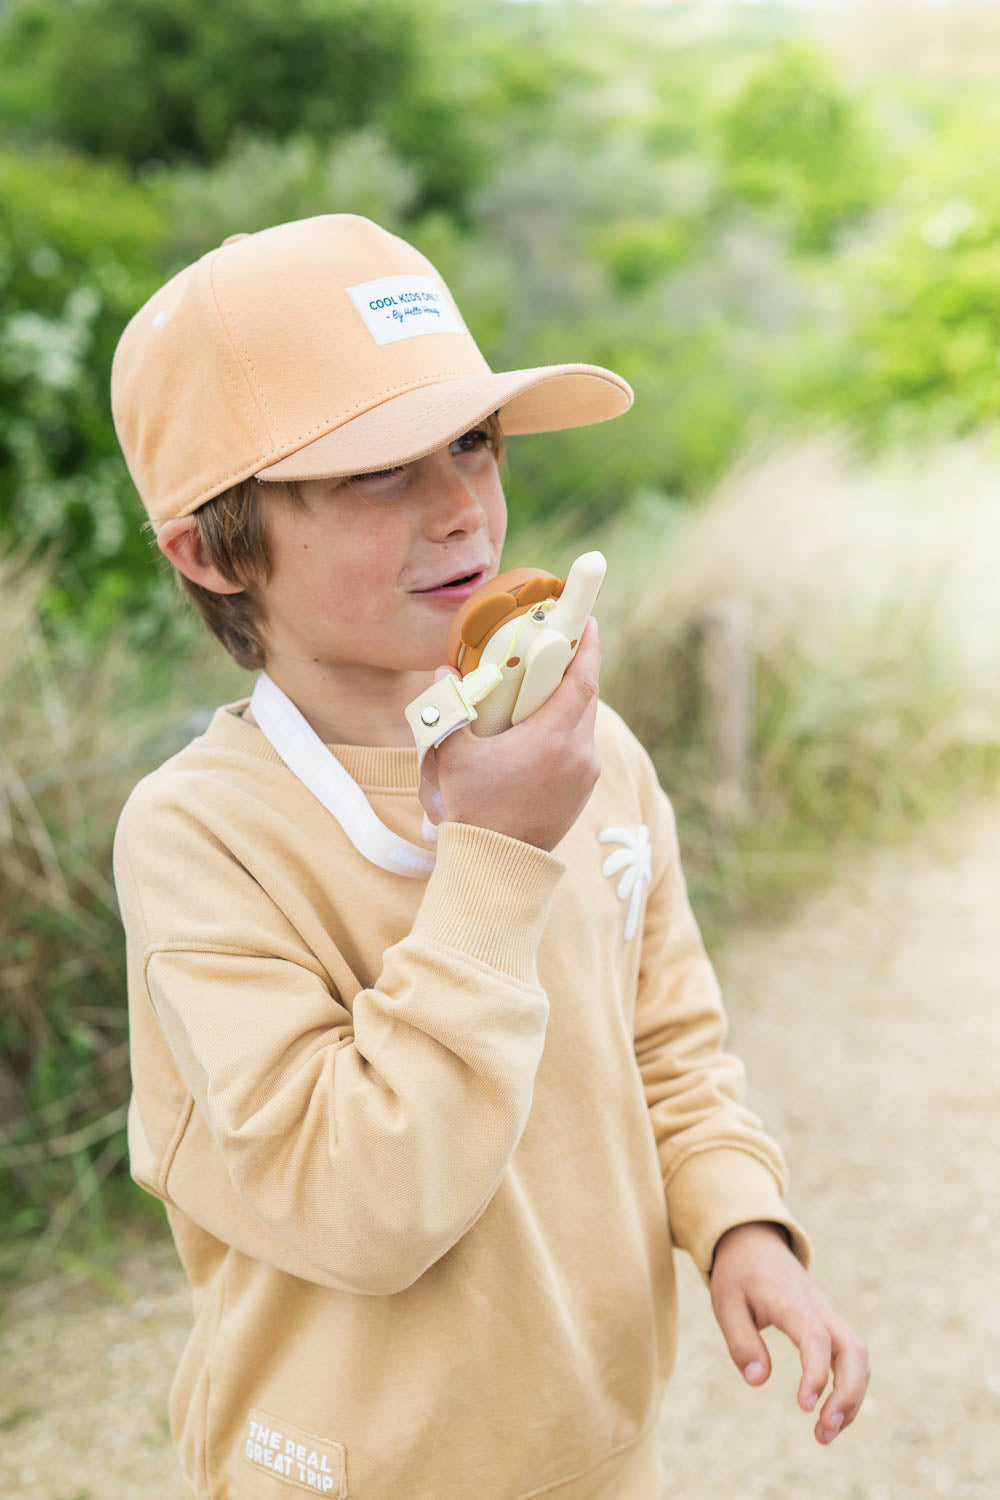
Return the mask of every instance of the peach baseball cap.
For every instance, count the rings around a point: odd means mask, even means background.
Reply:
[[[621,377],[596,365],[566,364],[492,373],[447,288],[430,262],[409,244],[361,216],[335,214],[294,221],[248,235],[235,235],[172,278],[132,317],[119,342],[112,367],[111,392],[115,426],[132,477],[154,525],[189,514],[212,497],[251,475],[267,481],[342,476],[413,461],[452,441],[497,409],[507,433],[532,433],[595,423],[619,415],[632,404],[632,390]]]

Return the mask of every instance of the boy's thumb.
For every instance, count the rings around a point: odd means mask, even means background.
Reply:
[[[461,676],[456,668],[450,665],[443,665],[437,667],[434,672],[434,683],[441,681],[445,677],[449,675]]]

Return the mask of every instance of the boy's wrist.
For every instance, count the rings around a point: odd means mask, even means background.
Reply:
[[[524,983],[537,984],[536,953],[548,916],[552,894],[567,865],[557,856],[493,830],[448,819],[439,826],[438,857],[412,928],[413,937],[425,938],[457,950]]]
[[[788,1252],[794,1254],[794,1247],[791,1234],[783,1224],[769,1220],[759,1220],[739,1224],[731,1227],[720,1236],[714,1247],[711,1265],[709,1271],[709,1277],[715,1267],[720,1252],[726,1246],[732,1248],[735,1241],[741,1241],[745,1243],[753,1238],[759,1238],[761,1233],[768,1238],[777,1235]]]

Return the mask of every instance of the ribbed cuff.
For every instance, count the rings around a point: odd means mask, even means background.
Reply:
[[[524,983],[537,984],[536,956],[557,882],[567,867],[563,861],[546,851],[485,828],[445,820],[440,826],[436,860],[411,932],[460,951]]]
[[[707,1280],[717,1242],[727,1230],[744,1223],[767,1222],[780,1225],[789,1232],[794,1253],[805,1267],[810,1264],[811,1248],[806,1234],[787,1209],[777,1181],[771,1170],[751,1152],[727,1146],[699,1150],[682,1163],[667,1184],[667,1203],[674,1243],[689,1252],[702,1275]]]

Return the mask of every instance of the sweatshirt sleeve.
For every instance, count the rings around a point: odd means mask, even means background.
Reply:
[[[795,1254],[807,1265],[810,1255],[809,1241],[784,1204],[787,1170],[780,1150],[744,1102],[745,1069],[737,1058],[723,1050],[727,1029],[719,988],[689,903],[681,866],[673,811],[656,778],[655,770],[643,751],[651,847],[655,859],[644,924],[634,1034],[634,1046],[657,1146],[674,1242],[689,1252],[705,1278],[710,1272],[715,1246],[724,1231],[741,1223],[768,1221],[786,1228]]]
[[[535,955],[563,863],[552,855],[485,829],[442,824],[437,862],[410,932],[386,951],[378,978],[347,1006],[269,897],[206,829],[175,830],[169,864],[198,871],[197,888],[227,891],[228,930],[220,941],[191,943],[154,932],[142,897],[163,873],[151,868],[150,838],[135,839],[123,823],[116,846],[116,876],[131,940],[133,1037],[154,1019],[198,1120],[174,1126],[169,1146],[152,1153],[162,1157],[160,1194],[225,1242],[322,1284],[361,1293],[382,1294],[404,1289],[451,1248],[485,1211],[525,1127],[546,1030],[548,1002],[535,971]],[[203,1160],[204,1173],[171,1171],[171,1158],[185,1129],[213,1143],[225,1173],[220,1191],[203,1190],[219,1164]],[[166,1086],[147,1076],[139,1111],[161,1116]]]

